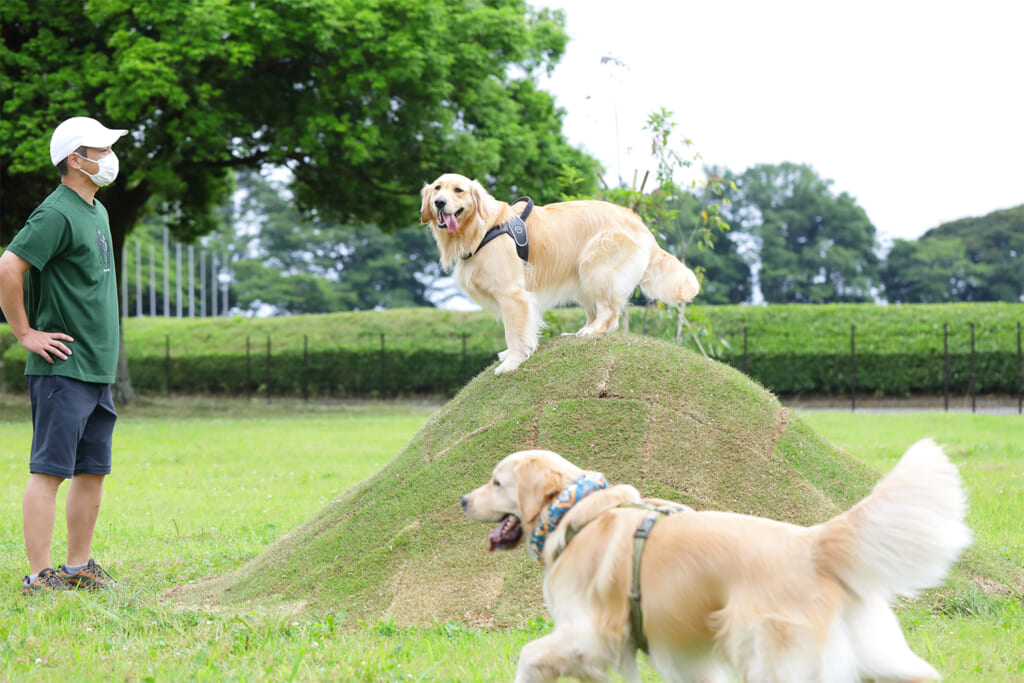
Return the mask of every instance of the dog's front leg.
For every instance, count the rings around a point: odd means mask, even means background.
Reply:
[[[606,673],[607,663],[599,660],[587,646],[589,640],[585,634],[580,634],[569,628],[556,628],[553,632],[524,646],[521,652],[514,683],[542,683],[555,681],[564,676],[571,676],[583,681],[603,682],[608,680]]]
[[[495,298],[498,302],[504,327],[507,350],[498,355],[501,361],[494,374],[501,374],[513,371],[536,350],[538,342],[538,319],[535,297],[523,287],[515,287],[499,293]]]

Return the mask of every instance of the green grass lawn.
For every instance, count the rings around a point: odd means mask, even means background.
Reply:
[[[108,479],[93,554],[123,582],[121,589],[103,594],[70,593],[54,597],[22,598],[19,579],[26,573],[20,511],[31,434],[24,405],[5,403],[0,414],[0,538],[5,560],[0,571],[0,681],[97,680],[146,681],[510,681],[521,645],[547,631],[545,622],[516,631],[491,631],[451,622],[405,629],[388,622],[365,624],[351,631],[340,627],[343,614],[295,612],[286,599],[236,615],[209,604],[197,610],[180,610],[165,592],[172,587],[234,568],[260,553],[267,544],[306,519],[343,490],[367,477],[397,453],[437,407],[412,403],[306,406],[301,404],[227,401],[169,401],[124,409],[115,436],[115,473]],[[1024,635],[1019,578],[1024,569],[1024,421],[1020,417],[922,413],[887,415],[803,413],[810,426],[880,471],[888,471],[904,448],[920,437],[931,436],[945,444],[967,482],[976,544],[967,566],[1005,567],[1006,585],[973,586],[966,571],[944,592],[901,605],[900,615],[912,647],[952,681],[1024,681]],[[63,523],[57,523],[53,562],[63,562]]]

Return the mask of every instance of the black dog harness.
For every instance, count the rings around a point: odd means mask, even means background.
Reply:
[[[513,238],[518,255],[523,262],[528,262],[529,250],[528,236],[526,230],[525,221],[534,207],[533,200],[529,197],[521,197],[511,204],[514,205],[521,202],[526,202],[526,207],[519,216],[514,215],[506,222],[490,228],[474,251],[467,255],[463,256],[463,260],[467,260],[482,249],[486,244],[502,234],[508,234]]]
[[[654,505],[647,503],[622,503],[619,507],[643,509],[649,511],[634,533],[634,543],[632,577],[632,585],[630,593],[630,621],[632,634],[637,648],[649,655],[649,646],[643,625],[643,617],[641,605],[640,574],[643,547],[655,523],[663,517],[693,510],[689,507],[679,504]]]

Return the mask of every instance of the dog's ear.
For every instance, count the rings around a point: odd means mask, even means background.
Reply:
[[[536,457],[526,457],[516,465],[516,487],[522,522],[527,523],[532,523],[548,503],[559,494],[563,487],[561,474],[549,467],[545,461]]]
[[[487,191],[480,182],[474,179],[470,181],[470,190],[475,212],[480,221],[485,224],[489,224],[495,216],[499,210],[496,201]]]
[[[433,195],[432,186],[429,184],[425,184],[421,191],[421,195],[422,199],[421,204],[421,223],[426,224],[434,222],[434,216],[430,209],[431,199]]]

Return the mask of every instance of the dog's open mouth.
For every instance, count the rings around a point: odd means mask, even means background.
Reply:
[[[445,213],[442,211],[438,213],[438,221],[437,225],[438,229],[444,228],[450,233],[455,233],[458,228],[457,217],[462,213],[463,209],[459,208],[455,213],[451,214]]]
[[[522,529],[520,521],[515,515],[507,515],[498,526],[493,529],[489,534],[488,539],[490,552],[496,549],[510,549],[516,547],[520,541],[522,536]]]

